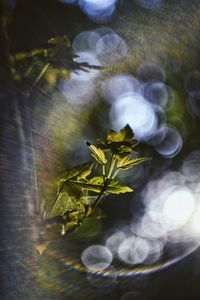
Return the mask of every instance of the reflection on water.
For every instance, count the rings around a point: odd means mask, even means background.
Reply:
[[[111,292],[115,287],[117,283],[118,274],[114,267],[111,266],[105,269],[107,270],[102,274],[100,270],[100,272],[97,271],[93,273],[92,272],[88,272],[87,277],[88,280],[91,285],[97,288],[106,290],[106,293]]]
[[[145,88],[145,98],[146,98],[151,102],[163,108],[167,105],[168,99],[168,92],[167,88],[163,83],[159,82],[152,82],[148,84],[147,85]]]
[[[107,66],[110,62],[117,61],[126,56],[128,51],[127,48],[126,44],[121,37],[114,33],[110,34],[106,34],[100,38],[96,44],[96,51],[98,56],[104,65]]]
[[[107,237],[106,243],[106,247],[107,247],[111,250],[114,255],[116,255],[118,250],[119,245],[126,239],[126,234],[122,231],[117,231],[108,238]]]
[[[76,52],[76,54],[78,57],[73,60],[80,63],[87,63],[91,65],[100,66],[100,63],[93,53],[87,52]],[[82,80],[91,80],[91,79],[96,77],[99,73],[99,71],[94,69],[90,70],[91,71],[83,69],[84,70],[73,72],[71,74],[71,79]]]
[[[100,22],[105,22],[110,19],[110,18],[113,14],[115,11],[117,0],[80,0],[79,3],[79,4],[81,8],[93,21]]]
[[[109,249],[103,246],[99,245],[93,245],[84,250],[84,251],[81,256],[82,261],[85,266],[89,269],[98,271],[99,270],[103,270],[108,268],[112,262],[112,254],[109,250]]]
[[[164,68],[154,63],[146,63],[148,64],[143,64],[138,67],[137,70],[137,74],[140,80],[144,82],[150,82],[148,81],[156,82],[160,82],[164,83],[166,80],[166,76],[167,78],[166,72]]]
[[[136,139],[140,141],[144,141],[153,135],[157,127],[157,120],[156,115],[151,105],[147,102],[145,98],[138,94],[124,94],[113,104],[111,112],[111,118],[114,129],[119,130],[119,128],[123,128],[128,123],[134,131]],[[137,107],[137,110],[134,108]]]
[[[127,46],[124,40],[109,27],[101,27],[93,31],[85,31],[80,33],[75,37],[73,41],[72,46],[75,52],[76,53],[83,52],[87,52],[91,53],[99,59],[100,63],[106,66],[125,57],[128,51]],[[92,61],[87,61],[90,63]]]
[[[120,75],[116,75],[110,78],[109,78],[102,83],[102,93],[103,97],[112,104],[114,102],[123,95],[126,94],[140,94],[142,91],[142,87],[139,81],[134,77],[130,75],[122,74]]]
[[[182,147],[183,143],[182,138],[180,134],[177,129],[172,127],[173,126],[166,126],[165,133],[165,138],[155,147],[156,151],[165,157],[169,157],[168,158],[176,156],[180,151]]]
[[[141,238],[136,237],[136,239],[134,236],[124,240],[120,245],[118,249],[118,254],[120,259],[124,262],[130,265],[139,264],[143,262],[144,262],[148,255],[149,249],[147,241]]]

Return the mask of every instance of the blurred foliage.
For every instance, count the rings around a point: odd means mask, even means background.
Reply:
[[[66,80],[70,78],[70,72],[72,71],[76,72],[81,70],[82,71],[88,72],[89,69],[100,69],[100,66],[92,65],[86,62],[77,62],[74,60],[80,56],[74,54],[72,50],[70,41],[68,37],[65,35],[61,36],[53,37],[49,39],[45,48],[32,49],[31,51],[27,52],[21,52],[16,54],[12,56],[13,68],[13,74],[16,81],[21,81],[22,79],[26,79],[30,78],[31,74],[35,79],[31,85],[36,85],[43,78],[45,73],[45,79],[50,86],[54,86],[59,78],[65,79]],[[28,66],[24,74],[24,68],[21,68],[24,64]]]

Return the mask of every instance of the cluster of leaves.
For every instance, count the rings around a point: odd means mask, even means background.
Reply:
[[[89,162],[76,166],[71,169],[67,170],[63,177],[59,180],[58,185],[57,196],[52,206],[47,214],[47,219],[52,220],[56,220],[62,224],[62,235],[74,229],[80,225],[85,218],[94,215],[104,196],[111,194],[120,194],[134,191],[130,187],[119,183],[116,178],[119,172],[129,169],[136,165],[149,159],[146,157],[138,157],[137,153],[133,149],[139,144],[135,139],[131,128],[128,125],[118,132],[112,130],[108,132],[105,139],[99,139],[97,145],[86,143],[91,152],[91,154],[97,163],[98,167],[94,169],[94,162]]]

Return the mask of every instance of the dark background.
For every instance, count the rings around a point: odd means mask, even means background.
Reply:
[[[9,61],[7,55],[29,50],[43,47],[48,39],[54,36],[66,34],[72,41],[75,36],[82,31],[95,29],[103,25],[90,21],[77,6],[65,5],[53,0],[19,0],[12,14],[12,19],[8,27],[8,41],[2,38],[1,49],[0,101],[1,105],[1,193],[1,234],[2,246],[0,250],[2,255],[1,274],[1,289],[2,299],[82,299],[119,299],[125,293],[133,290],[141,292],[141,300],[146,295],[150,299],[189,299],[196,300],[200,299],[199,281],[200,279],[199,250],[176,264],[152,275],[140,275],[120,280],[117,286],[109,293],[104,294],[104,291],[99,291],[89,286],[84,273],[78,272],[69,267],[47,254],[41,259],[36,255],[34,247],[34,237],[33,228],[37,220],[37,207],[32,208],[32,212],[28,214],[30,198],[35,205],[36,198],[32,175],[32,166],[34,162],[31,144],[30,132],[42,130],[45,117],[49,112],[53,99],[49,95],[54,92],[54,88],[49,89],[45,82],[33,88],[30,79],[34,81],[34,73],[28,81],[16,87],[12,80]],[[155,56],[159,53],[153,46],[152,41],[159,45],[168,67],[169,74],[168,82],[184,97],[183,86],[184,70],[200,69],[199,51],[200,47],[198,35],[200,27],[194,16],[200,15],[200,8],[199,1],[174,1],[166,0],[166,4],[161,10],[149,11],[142,8],[132,1],[126,0],[118,9],[113,19],[105,25],[109,26],[124,37],[137,58],[144,55]],[[186,112],[184,121],[188,130],[188,135],[181,153],[169,163],[174,168],[179,165],[185,155],[193,150],[199,149],[200,144],[199,135],[199,118],[195,118]],[[110,203],[104,205],[104,211],[113,217],[103,225],[107,227],[117,219],[125,219],[129,206],[121,206],[122,198],[114,203],[112,197]],[[85,107],[89,112],[89,124],[93,128],[95,136],[101,135],[109,126],[106,119],[102,121],[104,113],[99,116],[97,106]],[[156,162],[154,166],[149,166],[148,175],[138,189],[138,193],[154,172],[166,164],[166,160],[158,156],[153,149],[147,149]],[[169,45],[174,38],[177,46],[183,53],[179,62],[181,66],[177,71],[173,67],[173,55]],[[132,36],[139,37],[143,32],[144,21],[148,29],[144,36],[149,39],[149,43],[144,42],[144,53],[134,42]],[[42,142],[35,138],[35,142],[39,153],[46,137],[41,137]],[[156,37],[156,30],[162,26],[164,41]],[[80,117],[80,126],[84,128],[87,136],[87,121],[82,122]],[[23,96],[31,87],[31,96],[28,100]],[[22,73],[30,66],[26,64],[21,64],[20,69]],[[137,23],[133,33],[131,25],[137,15]],[[179,38],[184,31],[188,32],[184,41]],[[39,105],[43,113],[34,113]],[[62,161],[62,153],[55,152],[56,157],[60,156]],[[65,245],[66,241],[61,240],[57,242]],[[10,49],[5,51],[7,41]],[[39,273],[45,272],[45,277]],[[40,277],[45,283],[41,284]],[[183,107],[187,106],[183,100]],[[144,144],[141,149],[145,148]]]

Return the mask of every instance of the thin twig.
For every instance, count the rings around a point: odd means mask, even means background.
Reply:
[[[95,208],[96,208],[102,199],[103,195],[104,197],[104,193],[105,193],[108,186],[110,182],[110,180],[111,179],[107,178],[103,186],[102,187],[100,194],[98,195],[96,200],[95,203],[96,201]]]

